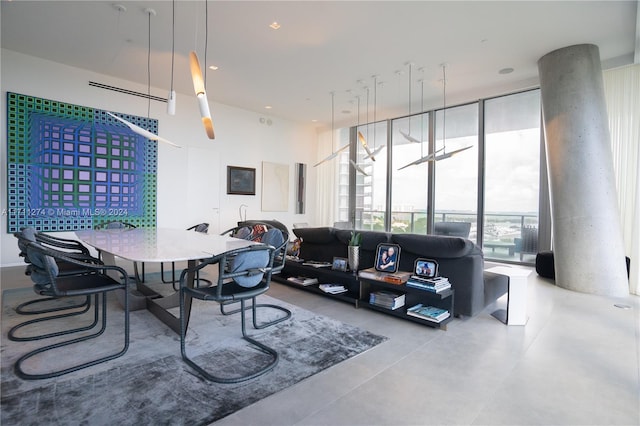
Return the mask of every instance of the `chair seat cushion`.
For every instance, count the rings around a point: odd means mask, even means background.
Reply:
[[[259,284],[262,280],[264,276],[264,272],[259,270],[266,267],[269,263],[269,251],[265,250],[260,250],[258,251],[250,251],[237,254],[231,261],[229,272],[233,273],[238,271],[253,270],[247,274],[235,277],[232,279],[240,286],[247,288],[253,287]]]

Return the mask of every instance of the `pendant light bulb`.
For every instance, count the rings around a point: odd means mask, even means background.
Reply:
[[[190,51],[190,66],[194,88],[195,93],[198,100],[203,125],[209,139],[215,139],[214,130],[203,79],[202,73],[197,55],[194,51]]]
[[[167,103],[167,114],[172,116],[175,115],[176,111],[176,93],[174,90],[169,92]]]

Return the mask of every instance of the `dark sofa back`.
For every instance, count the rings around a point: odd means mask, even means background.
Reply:
[[[360,233],[362,237],[359,253],[359,269],[365,269],[373,267],[375,263],[375,259],[378,243],[390,243],[391,234],[383,232],[373,231],[354,231]],[[336,234],[339,241],[347,246],[351,237],[351,230],[336,230]]]
[[[320,227],[316,228],[297,228],[293,229],[294,234],[303,240],[300,249],[299,257],[304,260],[308,260],[332,262],[334,257],[347,257],[347,250],[346,246],[338,240],[335,234],[335,229],[331,227]]]

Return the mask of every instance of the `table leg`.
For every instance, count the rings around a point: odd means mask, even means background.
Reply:
[[[178,334],[180,333],[180,319],[179,314],[175,315],[168,310],[178,308],[180,300],[180,291],[178,291],[166,297],[150,298],[147,299],[147,309],[154,315]],[[194,270],[197,260],[190,260],[188,263],[188,270],[186,284],[187,288],[194,288],[195,274]],[[192,298],[188,296],[185,302],[185,320],[187,327],[189,322],[192,303]]]

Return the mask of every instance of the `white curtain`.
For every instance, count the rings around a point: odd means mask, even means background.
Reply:
[[[311,226],[332,226],[335,220],[337,184],[336,179],[336,165],[339,160],[337,157],[316,166],[316,180],[317,184],[316,197],[316,206],[315,219]],[[334,139],[338,140],[336,130],[333,139],[331,130],[319,134],[317,148],[317,159],[316,163],[329,156],[337,147],[332,146]]]
[[[614,166],[626,255],[631,259],[630,282],[630,290],[632,294],[640,295],[640,146],[640,63],[610,70],[603,72],[604,87],[609,119]]]

